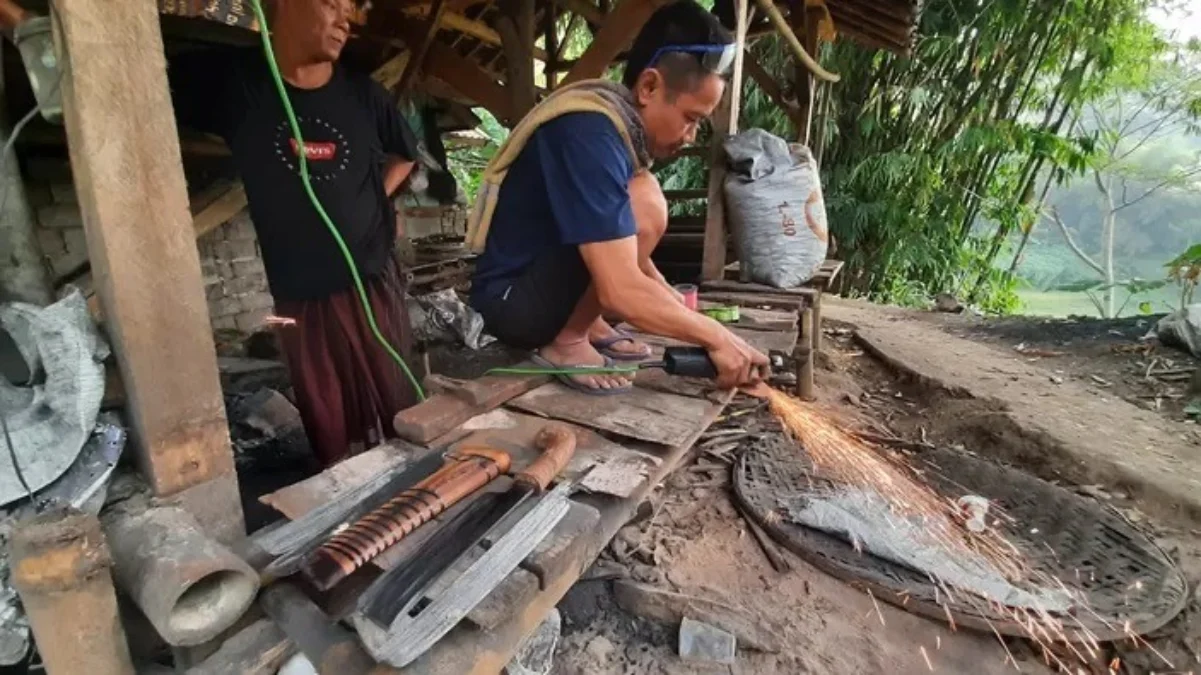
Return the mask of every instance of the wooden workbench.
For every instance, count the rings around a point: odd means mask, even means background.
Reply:
[[[533,437],[551,419],[572,426],[578,437],[577,454],[560,478],[574,481],[591,466],[611,464],[609,472],[592,471],[581,484],[593,490],[575,493],[569,513],[535,551],[462,622],[422,657],[402,670],[406,673],[438,675],[500,673],[525,635],[532,631],[585,571],[656,486],[683,463],[694,443],[721,414],[734,393],[715,391],[709,382],[669,376],[656,370],[639,373],[633,393],[602,398],[575,391],[551,381],[532,388],[508,387],[498,378],[482,378],[474,383],[493,382],[487,390],[476,392],[476,400],[489,399],[469,418],[424,445],[439,452],[462,444],[487,443],[512,453],[514,473],[534,458]],[[395,471],[412,459],[399,445],[382,447],[350,459],[313,478],[262,498],[292,520],[386,471]],[[756,317],[782,329],[739,330],[749,342],[764,349],[790,348],[796,343],[795,317],[785,313],[763,312]],[[423,434],[421,421],[448,419],[446,412],[463,402],[446,391],[403,413],[411,436]],[[325,609],[334,619],[345,613],[347,600],[326,599]],[[671,341],[646,336],[656,350]],[[348,579],[343,585],[364,588]],[[594,479],[607,474],[610,480]]]

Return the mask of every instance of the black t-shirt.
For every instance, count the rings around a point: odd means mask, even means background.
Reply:
[[[176,114],[181,125],[223,136],[232,151],[234,162],[244,184],[271,291],[277,300],[311,300],[352,288],[353,281],[340,249],[308,198],[300,177],[295,142],[274,82],[260,48],[193,52],[171,59],[169,74]],[[416,153],[416,137],[384,89],[368,76],[335,65],[331,81],[316,90],[299,89],[285,83],[306,147],[310,179],[315,192],[351,252],[364,279],[379,273],[388,261],[395,242],[395,212],[383,186],[383,170],[389,154],[412,160]]]

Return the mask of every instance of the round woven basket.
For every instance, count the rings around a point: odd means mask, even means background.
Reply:
[[[1082,603],[1061,618],[1065,626],[1084,628],[1099,642],[1151,632],[1173,619],[1187,604],[1187,581],[1168,555],[1112,508],[1016,470],[949,449],[929,449],[909,459],[940,495],[954,499],[970,494],[988,498],[1008,515],[1010,523],[999,525],[1005,537],[1022,552],[1033,569],[1056,578],[1081,595]],[[830,483],[817,472],[798,443],[780,432],[765,434],[743,453],[735,467],[734,486],[736,498],[778,542],[821,570],[907,610],[945,621],[949,610],[958,625],[1015,636],[1028,636],[1028,631],[1010,617],[984,604],[946,603],[946,597],[924,572],[855,550],[845,539],[788,521],[786,505],[797,504],[828,489]]]

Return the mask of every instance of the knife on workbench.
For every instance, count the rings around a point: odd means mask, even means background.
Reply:
[[[570,508],[568,498],[572,485],[564,481],[548,493],[546,488],[569,462],[577,444],[573,431],[561,425],[544,428],[536,441],[542,452],[534,462],[515,477],[508,491],[484,494],[435,533],[417,552],[376,580],[362,596],[352,620],[367,650],[377,659],[395,667],[404,667],[448,632],[532,552]],[[485,552],[469,563],[478,546]]]

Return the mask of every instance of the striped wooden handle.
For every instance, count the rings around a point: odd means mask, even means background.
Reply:
[[[328,590],[394,544],[448,508],[479,489],[510,468],[511,459],[507,452],[487,447],[469,447],[459,449],[447,455],[445,464],[437,471],[364,516],[353,524],[337,533],[312,553],[303,565],[305,573],[319,590]]]

